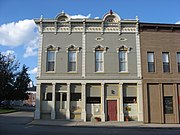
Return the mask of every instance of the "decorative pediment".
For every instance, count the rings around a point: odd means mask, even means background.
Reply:
[[[121,19],[118,14],[114,13],[111,9],[110,12],[104,15],[103,20],[104,22],[109,23],[118,23]]]
[[[46,52],[47,50],[58,51],[62,48],[58,47],[53,46],[55,45],[50,45],[46,48]]]
[[[70,45],[65,49],[68,51],[78,51],[79,52],[81,48],[82,47],[78,47],[72,44]]]
[[[125,45],[121,45],[121,46],[117,48],[117,52],[122,51],[127,51],[127,52],[131,51],[132,48],[131,47],[129,48]]]
[[[109,47],[104,47],[101,45],[97,45],[97,46],[93,48],[93,52],[98,51],[105,51],[106,52],[108,48]]]
[[[70,16],[67,14],[63,12],[65,11],[63,11],[55,17],[56,20],[61,22],[65,22],[70,20]]]

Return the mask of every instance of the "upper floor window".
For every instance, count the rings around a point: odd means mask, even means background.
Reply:
[[[48,50],[47,53],[47,71],[55,71],[55,50]]]
[[[103,51],[102,50],[96,50],[95,55],[95,71],[98,72],[103,72],[103,67],[104,69],[103,65],[104,66]]]
[[[154,56],[154,52],[148,52],[147,55],[148,68],[148,72],[155,72],[155,67]]]
[[[126,72],[127,70],[127,51],[125,50],[119,50],[119,72]]]
[[[180,72],[180,52],[177,52],[177,60],[178,68],[178,72]]]
[[[69,50],[68,53],[68,72],[75,71],[78,69],[76,68],[77,66],[77,55],[76,51],[73,51]]]
[[[68,54],[68,72],[76,72],[77,70],[77,54],[80,50],[80,47],[78,47],[74,45],[70,45],[67,49],[66,47]]]
[[[170,72],[170,68],[169,57],[169,52],[164,52],[162,53],[163,67],[163,72]]]

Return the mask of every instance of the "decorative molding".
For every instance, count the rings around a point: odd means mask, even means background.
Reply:
[[[79,52],[81,48],[82,47],[78,47],[73,44],[69,45],[66,49],[66,52],[71,51],[75,51]]]
[[[131,46],[129,49],[126,45],[122,45],[116,49],[117,51],[117,53],[122,50],[129,52],[128,53],[132,50]]]
[[[99,44],[97,46],[93,48],[93,52],[95,52],[97,50],[106,52],[108,48],[109,47],[105,47]]]
[[[95,40],[98,41],[103,41],[105,39],[101,37],[96,37]]]
[[[127,39],[123,37],[119,38],[120,41],[127,41]]]

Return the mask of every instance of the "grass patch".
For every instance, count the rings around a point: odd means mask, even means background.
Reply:
[[[0,108],[0,114],[10,113],[15,112],[17,111],[14,109],[10,109]]]

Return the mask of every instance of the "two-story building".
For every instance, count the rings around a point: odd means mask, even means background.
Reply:
[[[102,19],[73,19],[67,14],[63,12],[59,14],[53,19],[47,19],[42,17],[39,19],[35,19],[35,23],[39,26],[40,38],[38,61],[37,88],[35,119],[72,119],[86,121],[90,121],[96,119],[103,121],[120,121],[129,120],[143,121],[143,109],[141,73],[140,45],[139,28],[139,22],[138,18],[130,20],[131,19],[123,19],[117,14],[111,11],[102,17]]]
[[[180,121],[180,63],[180,25],[176,24],[168,24],[146,23],[141,23],[139,28],[140,32],[141,52],[142,74],[143,87],[144,117],[144,123],[179,123]]]

